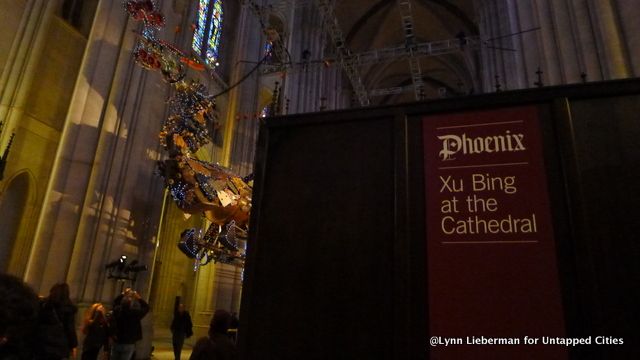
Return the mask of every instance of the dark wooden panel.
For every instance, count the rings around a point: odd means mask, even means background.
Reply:
[[[639,106],[640,81],[634,80],[545,88],[386,107],[300,115],[268,119],[262,127],[258,146],[251,230],[240,324],[240,346],[243,359],[420,359],[428,357],[427,308],[425,280],[426,258],[424,212],[424,181],[420,119],[428,114],[495,109],[508,106],[537,105],[540,113],[544,157],[568,337],[623,336],[627,345],[634,341],[638,319],[640,256],[637,238],[640,228],[636,203],[640,198],[640,149],[637,144],[640,137]],[[572,359],[622,359],[639,357],[637,347],[594,346],[570,348]]]
[[[640,95],[583,100],[571,102],[571,121],[579,187],[575,195],[580,197],[581,214],[579,236],[576,241],[585,252],[579,259],[590,272],[581,275],[581,279],[592,282],[589,306],[593,334],[623,338],[627,346],[605,346],[600,349],[607,359],[625,359],[640,357],[640,348],[634,345],[640,341],[637,328],[640,318],[638,307],[640,303],[640,224],[638,206],[640,199],[640,123],[637,118],[640,111]]]
[[[249,275],[251,297],[242,307],[249,307],[250,318],[245,321],[245,359],[312,359],[349,358],[388,359],[392,357],[393,317],[393,284],[392,279],[394,235],[394,175],[393,119],[375,119],[366,121],[269,129],[266,163],[261,193],[257,241],[248,245],[254,269]]]
[[[408,305],[412,315],[407,320],[410,331],[408,338],[409,355],[406,359],[426,359],[429,353],[428,344],[428,313],[425,281],[427,264],[426,265],[425,216],[424,200],[425,198],[422,123],[421,117],[412,117],[408,123],[407,142],[407,162],[409,171],[408,180],[408,212],[407,216],[408,232],[410,243],[409,251],[405,256],[409,259],[410,273],[407,279],[411,287]]]

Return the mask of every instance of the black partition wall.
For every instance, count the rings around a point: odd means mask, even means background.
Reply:
[[[626,80],[437,100],[405,105],[268,118],[261,126],[256,159],[253,207],[239,330],[241,359],[626,359],[638,357],[640,258],[638,204],[640,197],[640,80]]]

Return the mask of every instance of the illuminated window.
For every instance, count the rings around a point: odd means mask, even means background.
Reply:
[[[192,45],[193,50],[202,58],[204,59],[206,64],[213,67],[219,65],[219,57],[220,39],[222,27],[222,19],[223,15],[222,0],[199,0],[198,15]]]
[[[267,62],[271,61],[272,60],[273,52],[273,45],[271,41],[267,41],[265,45],[265,57],[267,58]]]
[[[266,59],[266,63],[271,64],[277,64],[282,61],[278,53],[283,51],[282,45],[280,41],[276,42],[268,41],[265,44],[264,51],[265,49],[264,55]]]

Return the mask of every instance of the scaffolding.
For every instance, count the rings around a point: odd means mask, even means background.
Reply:
[[[339,26],[334,7],[330,0],[313,0],[318,8],[325,28],[336,50],[335,56],[322,59],[308,60],[298,63],[264,64],[261,70],[263,74],[285,71],[289,73],[315,71],[331,66],[335,63],[339,64],[345,72],[353,88],[355,94],[361,106],[369,106],[371,96],[398,94],[406,91],[407,87],[397,87],[367,91],[363,83],[360,72],[362,66],[408,60],[412,84],[416,100],[422,100],[424,96],[424,82],[419,60],[425,57],[438,56],[459,52],[467,48],[480,48],[481,42],[479,36],[475,36],[418,43],[415,40],[414,24],[410,0],[396,0],[400,14],[405,40],[404,44],[380,49],[374,49],[353,54],[346,46],[343,34]]]
[[[340,28],[335,14],[335,10],[329,0],[316,0],[316,4],[319,10],[325,26],[336,50],[336,60],[342,67],[351,83],[352,86],[361,106],[368,106],[370,102],[367,92],[363,84],[358,67],[358,64],[351,52],[346,46],[343,34]]]
[[[408,52],[404,45],[379,49],[375,49],[353,54],[351,56],[353,65],[358,66],[362,66],[383,63],[389,63],[406,59],[410,57],[419,58],[449,54],[458,52],[462,50],[462,46],[459,39],[448,39],[438,41],[419,43],[413,45],[411,52]],[[308,63],[307,69],[318,69],[328,66],[338,60],[336,58],[315,59]],[[465,38],[465,47],[475,48],[479,48],[480,44],[478,36]],[[275,67],[271,68],[265,66],[265,73],[276,71]],[[293,64],[290,63],[286,65],[290,68],[300,64],[300,68],[303,63]],[[292,69],[288,71],[296,71],[296,69]]]
[[[408,0],[397,0],[398,8],[400,12],[401,20],[405,38],[405,51],[407,51],[410,68],[410,73],[414,88],[416,100],[422,100],[424,96],[424,84],[421,70],[419,57],[414,55],[415,40],[414,25],[411,6],[411,2]]]

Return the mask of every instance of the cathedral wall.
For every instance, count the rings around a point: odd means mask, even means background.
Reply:
[[[502,90],[534,87],[539,85],[555,85],[626,78],[640,75],[640,26],[636,20],[640,14],[640,9],[634,0],[613,0],[609,1],[593,0],[529,0],[525,1],[507,0],[489,0],[476,3],[480,24],[481,38],[490,40],[481,47],[483,70],[483,90],[487,92],[496,91],[496,81],[502,85]]]
[[[195,286],[195,278],[198,274],[193,271],[194,262],[177,249],[176,244],[183,230],[201,225],[201,220],[196,216],[185,219],[181,210],[177,208],[170,195],[167,194],[161,232],[158,242],[158,247],[154,269],[153,284],[151,288],[150,303],[154,310],[154,324],[158,326],[168,328],[172,319],[175,297],[180,296],[182,301],[188,308],[192,309]],[[203,266],[203,271],[207,270]]]
[[[4,175],[7,180],[0,187],[0,193],[10,188],[13,177],[28,173],[31,180],[29,184],[29,201],[19,219],[19,230],[13,235],[10,261],[6,264],[5,269],[16,276],[23,276],[32,247],[34,232],[60,138],[61,131],[67,115],[67,110],[87,40],[61,19],[53,14],[53,8],[39,7],[30,2],[28,7],[22,2],[18,2],[23,6],[7,7],[3,13],[11,17],[2,26],[19,22],[20,26],[16,25],[14,35],[20,32],[20,36],[13,39],[12,50],[2,53],[11,55],[2,78],[3,88],[3,111],[6,131],[2,134],[4,139],[12,132],[16,133],[11,149]],[[6,44],[12,34],[9,30],[2,37],[2,45]],[[38,27],[34,28],[34,17],[40,17]]]
[[[24,278],[42,294],[54,283],[64,281],[70,284],[72,295],[81,305],[95,301],[110,303],[122,284],[107,278],[105,265],[121,255],[148,265],[155,249],[154,243],[162,198],[162,184],[152,174],[159,152],[157,133],[165,113],[166,87],[159,79],[147,76],[146,72],[136,66],[131,55],[131,49],[136,39],[131,30],[138,24],[130,24],[120,2],[102,2],[98,6],[92,30],[88,37],[86,54],[70,40],[60,45],[59,40],[46,42],[43,53],[52,54],[52,59],[36,69],[37,79],[53,83],[29,94],[35,105],[30,111],[43,117],[45,123],[60,131],[58,150],[50,149],[46,157],[41,157],[51,169],[51,179],[41,188],[44,198],[41,212],[35,223],[34,244]],[[149,283],[148,274],[141,272],[135,287],[146,290]],[[65,53],[66,49],[81,52],[81,56]],[[56,36],[60,29],[55,29],[50,36]]]
[[[13,42],[20,27],[20,23],[23,14],[27,7],[27,0],[18,0],[16,1],[6,1],[0,2],[0,34],[3,34],[0,37],[0,73],[4,69],[9,59]]]
[[[83,55],[87,40],[66,22],[57,16],[53,16],[45,33],[44,47],[41,54],[38,58],[38,63],[34,70],[34,81],[27,96],[28,105],[24,108],[28,115],[59,132],[63,129],[64,123]]]

